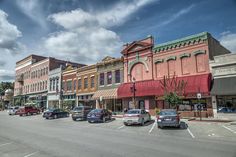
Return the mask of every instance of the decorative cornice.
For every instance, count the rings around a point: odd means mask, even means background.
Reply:
[[[195,56],[201,54],[206,54],[206,51],[204,50],[196,50],[198,51],[194,51],[193,54]]]
[[[165,62],[164,61],[164,59],[158,59],[153,62],[156,64]]]
[[[169,58],[168,56],[166,60],[167,62],[171,60],[176,60],[176,56],[170,56]]]
[[[203,32],[198,34],[197,34],[185,37],[186,38],[183,38],[175,40],[161,44],[158,45],[153,48],[153,51],[156,53],[163,51],[170,50],[168,49],[180,48],[178,47],[189,45],[193,43],[198,43],[202,41],[206,41],[210,35],[208,32]]]
[[[189,53],[182,53],[184,54],[180,54],[179,57],[181,59],[185,57],[191,57],[191,54]]]

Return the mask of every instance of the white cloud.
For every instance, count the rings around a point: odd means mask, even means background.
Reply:
[[[43,14],[42,8],[39,2],[41,1],[39,0],[17,0],[16,3],[20,10],[28,17],[33,21],[41,26],[42,28],[46,30],[47,28],[47,24],[45,18],[45,16]]]
[[[191,11],[195,6],[193,3],[192,5],[191,5],[188,7],[180,10],[176,13],[169,17],[167,20],[163,21],[159,24],[157,25],[160,26],[164,26],[168,24],[169,24],[177,19],[183,15],[184,15]]]
[[[22,37],[22,33],[18,30],[17,26],[14,25],[8,22],[7,18],[8,16],[4,11],[0,10],[0,55],[1,53],[0,62],[0,80],[8,81],[12,81],[14,77],[14,70],[9,70],[14,68],[16,60],[22,57],[23,53],[21,53],[25,50],[25,46],[16,40],[21,37]]]
[[[221,33],[221,36],[219,40],[221,44],[231,51],[231,52],[236,53],[236,33],[232,33],[228,31],[226,32]]]
[[[9,53],[14,54],[19,53],[24,49],[24,45],[20,44],[22,43],[17,42],[17,39],[22,36],[22,34],[15,25],[12,24],[7,21],[7,18],[8,16],[4,11],[0,10],[0,52],[5,53]]]
[[[79,61],[83,63],[93,63],[98,60],[107,55],[114,55],[115,53],[119,53],[122,45],[122,42],[117,34],[109,29],[111,26],[123,24],[129,17],[133,13],[143,6],[153,1],[154,0],[136,0],[131,2],[125,1],[116,4],[112,7],[106,11],[94,12],[85,12],[84,10],[80,9],[73,10],[69,12],[62,12],[51,15],[47,18],[56,24],[62,26],[65,30],[51,34],[45,40],[45,48],[54,56],[63,57],[67,57],[75,61]]]

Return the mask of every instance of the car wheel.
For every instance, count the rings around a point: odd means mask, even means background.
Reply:
[[[22,116],[22,114],[19,114],[19,116]]]
[[[54,118],[55,119],[57,119],[57,115],[55,113]]]
[[[91,121],[88,121],[88,123],[91,123]]]
[[[158,128],[163,129],[163,126],[158,125]]]
[[[106,121],[106,119],[104,115],[102,119],[103,123],[107,122]]]
[[[123,124],[126,126],[128,126],[128,124],[124,122]]]
[[[73,121],[76,121],[76,118],[72,118]]]
[[[141,124],[143,126],[144,126],[144,122],[145,124],[144,119],[142,119]]]

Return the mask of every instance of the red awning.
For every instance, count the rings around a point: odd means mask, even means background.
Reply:
[[[199,92],[203,94],[204,95],[209,95],[211,82],[211,74],[202,74],[204,75],[199,75],[182,77],[178,77],[177,80],[182,80],[186,82],[187,82],[185,89],[185,96],[194,96]],[[140,81],[135,83],[135,86],[136,90],[135,95],[139,97],[146,96],[163,96],[164,94],[164,92],[161,86],[160,80],[150,80],[148,81]],[[132,94],[131,89],[133,85],[133,83],[125,83],[121,85],[120,85],[117,92],[118,96],[118,98],[122,98],[133,97],[133,92]]]

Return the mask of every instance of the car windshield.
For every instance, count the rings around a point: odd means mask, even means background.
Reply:
[[[161,110],[160,115],[176,115],[176,111],[162,111]]]
[[[140,114],[140,110],[130,110],[126,113],[129,114]]]
[[[103,110],[101,109],[95,109],[90,112],[92,113],[99,113]]]
[[[81,105],[80,107],[76,107],[72,110],[74,111],[78,111],[83,110],[83,107]]]

